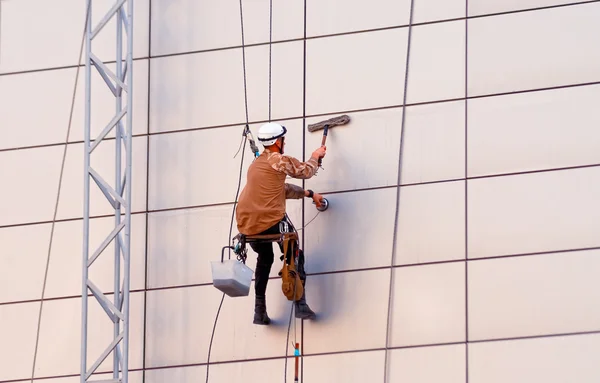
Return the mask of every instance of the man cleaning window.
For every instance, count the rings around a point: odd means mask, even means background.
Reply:
[[[284,154],[286,127],[276,123],[266,123],[260,127],[257,137],[264,147],[264,150],[249,167],[246,184],[240,195],[236,212],[237,225],[239,232],[247,236],[256,235],[279,234],[281,221],[293,227],[286,214],[286,199],[300,199],[304,197],[312,198],[317,208],[321,207],[324,198],[319,194],[285,182],[287,176],[299,179],[308,179],[314,176],[319,167],[319,163],[326,153],[326,147],[323,145],[315,150],[306,162]],[[254,324],[267,325],[271,322],[266,309],[266,289],[274,257],[272,242],[262,243],[249,243],[258,256],[255,272],[255,301]],[[314,319],[315,315],[306,302],[306,290],[295,304],[296,319]],[[288,260],[298,249],[298,273],[304,287],[306,283],[306,275],[304,271],[304,256],[302,250],[291,247],[288,252]],[[279,249],[283,252],[282,244]]]

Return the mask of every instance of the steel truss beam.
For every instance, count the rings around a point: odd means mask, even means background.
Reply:
[[[84,199],[82,285],[82,317],[80,383],[101,382],[128,383],[129,359],[130,265],[132,131],[132,92],[133,0],[116,0],[111,8],[96,25],[92,25],[93,0],[81,0],[86,2],[87,16],[85,36],[86,50],[84,153]],[[114,228],[90,256],[89,230],[90,224],[90,186],[92,179],[114,211]],[[115,97],[115,115],[108,120],[103,130],[91,142],[92,82],[92,71],[97,72]],[[113,325],[113,339],[105,345],[104,351],[98,355],[91,355],[94,359],[88,368],[89,333],[95,334],[99,332],[88,328],[88,296],[90,292]],[[114,293],[111,300],[89,279],[89,269],[112,243],[114,247]],[[112,71],[94,52],[94,42],[109,22],[116,18],[116,72]],[[92,155],[100,144],[109,145],[112,140],[105,139],[113,130],[115,134],[114,144],[115,156],[114,164],[115,174],[114,186],[110,184],[99,172],[92,167]],[[92,380],[92,375],[112,353],[112,378],[107,380]],[[127,48],[123,60],[123,47]]]

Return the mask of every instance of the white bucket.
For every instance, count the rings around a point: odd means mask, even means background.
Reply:
[[[222,262],[220,261],[215,261],[211,262],[213,286],[231,297],[248,296],[250,287],[252,280],[253,271],[243,263],[235,259],[230,259]]]

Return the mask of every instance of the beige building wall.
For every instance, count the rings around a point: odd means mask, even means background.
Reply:
[[[284,380],[284,358],[295,338],[303,348],[301,382],[522,383],[590,383],[599,381],[598,354],[600,347],[600,118],[600,2],[547,0],[272,0],[272,24],[269,0],[243,0],[243,50],[240,5],[234,0],[135,0],[133,185],[130,383],[194,383],[205,382],[208,347],[221,293],[211,285],[210,262],[219,259],[221,248],[227,244],[241,156],[235,157],[247,115],[253,133],[270,118],[288,127],[287,154],[305,159],[320,143],[321,134],[306,131],[307,124],[345,113],[353,122],[330,130],[327,156],[317,177],[295,183],[325,194],[332,205],[301,231],[307,261],[309,305],[318,313],[316,321],[293,322],[287,342],[290,304],[282,295],[277,274],[281,264],[276,258],[267,294],[271,327],[252,325],[253,297],[224,299],[210,358],[209,382],[277,383]],[[83,178],[84,71],[75,83],[85,8],[84,0],[0,0],[0,382],[74,383],[79,381],[81,261]],[[98,244],[112,227],[110,207],[96,189],[92,195],[92,244]],[[99,133],[114,109],[114,102],[99,77],[94,79],[93,130]],[[112,328],[96,303],[91,309],[90,359],[111,340]],[[297,228],[309,222],[318,212],[308,200],[288,202],[288,211]],[[108,256],[93,267],[92,276],[106,293],[111,291],[112,263]],[[111,175],[112,146],[98,148],[93,164]],[[96,45],[102,59],[115,60],[109,34]],[[95,0],[94,20],[114,2]],[[76,88],[72,129],[67,137],[71,97]],[[66,161],[54,220],[63,152],[66,148]],[[286,382],[293,381],[293,358],[289,359]],[[252,251],[247,264],[253,268],[257,259]],[[244,170],[253,157],[246,149]]]

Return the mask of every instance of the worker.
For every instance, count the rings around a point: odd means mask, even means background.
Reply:
[[[239,232],[247,236],[275,234],[281,233],[280,222],[293,227],[286,213],[286,199],[312,198],[316,206],[320,207],[324,201],[322,195],[285,182],[287,176],[298,179],[310,179],[318,169],[318,160],[326,155],[326,146],[318,147],[306,162],[284,154],[286,128],[279,123],[266,123],[260,127],[257,137],[264,147],[264,151],[253,161],[248,170],[246,185],[240,194],[236,212],[237,225]],[[255,297],[254,324],[267,325],[271,322],[266,309],[266,289],[274,257],[272,241],[259,243],[250,242],[250,246],[258,255],[255,271]],[[295,303],[295,317],[302,319],[314,319],[315,315],[306,302],[305,289],[303,295]],[[303,285],[307,284],[304,270],[304,255],[301,249],[289,248],[287,260],[298,250],[298,273]],[[279,248],[283,253],[283,247],[280,242]]]

